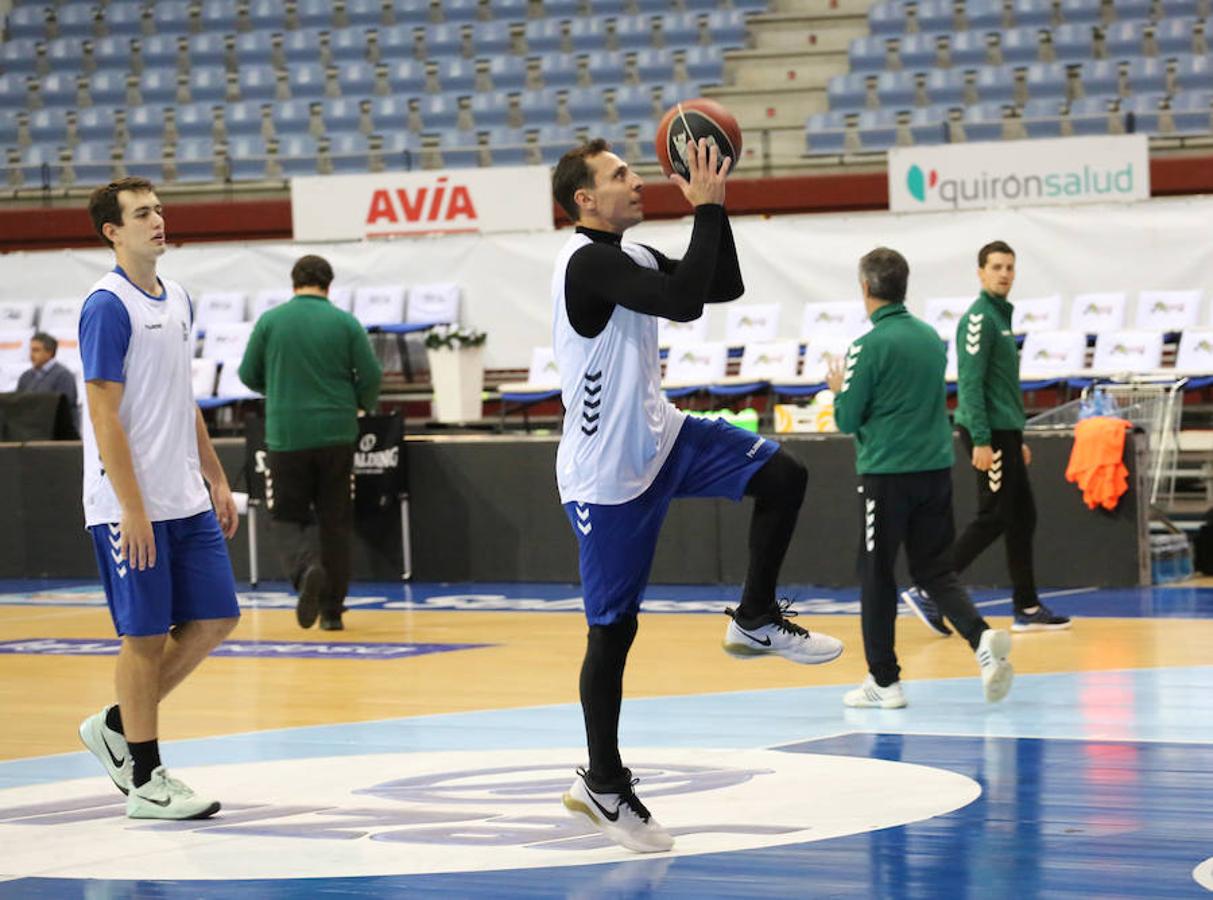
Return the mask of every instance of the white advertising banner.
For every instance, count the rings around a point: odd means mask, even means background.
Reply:
[[[930,212],[1022,206],[1067,205],[1148,199],[1150,193],[1148,140],[1144,134],[1101,136],[893,148],[888,153],[889,205],[893,212]]]
[[[291,199],[294,240],[300,241],[333,241],[441,234],[553,231],[551,169],[539,166],[472,169],[301,177],[291,179]]]

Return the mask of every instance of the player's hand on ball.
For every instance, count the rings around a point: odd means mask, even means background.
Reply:
[[[716,146],[701,138],[696,142],[692,151],[687,154],[687,163],[690,173],[690,181],[675,173],[669,178],[679,186],[689,203],[693,206],[708,204],[716,204],[723,205],[725,200],[725,183],[732,161],[728,156],[721,160]]]

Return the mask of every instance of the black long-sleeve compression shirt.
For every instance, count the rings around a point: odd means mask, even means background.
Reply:
[[[572,326],[581,337],[593,338],[602,332],[617,305],[633,311],[677,321],[692,321],[702,315],[704,303],[728,302],[745,293],[734,240],[724,207],[715,203],[696,206],[692,236],[682,260],[671,260],[647,245],[659,264],[657,271],[640,265],[620,249],[621,235],[578,226],[578,231],[593,241],[577,250],[568,261],[565,282],[566,309]]]

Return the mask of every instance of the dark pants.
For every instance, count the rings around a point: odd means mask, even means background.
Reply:
[[[1005,550],[1015,609],[1021,610],[1035,606],[1039,603],[1034,575],[1033,542],[1037,516],[1035,503],[1022,451],[1022,431],[992,431],[991,445],[995,457],[993,467],[987,472],[975,470],[978,495],[978,515],[958,538],[952,553],[957,573],[962,572],[986,549],[1001,536],[1005,535]],[[961,426],[959,435],[971,460],[973,444],[971,434]]]
[[[266,481],[266,498],[281,552],[284,571],[297,591],[304,571],[317,560],[327,572],[327,589],[320,605],[321,614],[336,615],[342,611],[349,584],[353,511],[352,484],[353,444],[290,451],[269,451]]]
[[[913,583],[923,589],[975,650],[988,624],[980,617],[952,567],[950,550],[954,536],[951,471],[947,469],[913,473],[861,476],[860,496],[863,506],[863,529],[858,564],[861,587],[861,623],[868,669],[880,687],[899,681],[900,672],[894,647],[898,597],[894,567],[899,549],[904,542]]]

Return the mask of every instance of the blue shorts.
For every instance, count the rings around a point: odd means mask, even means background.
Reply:
[[[622,616],[637,614],[650,572],[659,533],[671,500],[677,497],[717,497],[740,501],[751,478],[779,448],[777,443],[721,421],[687,417],[669,455],[655,480],[642,495],[626,503],[614,505],[571,503],[563,504],[579,544],[579,561],[586,616],[590,625],[608,625]]]
[[[120,534],[118,523],[90,527],[101,578],[116,631],[119,635],[150,636],[167,634],[172,626],[198,620],[239,617],[234,578],[225,540],[213,509],[190,517],[152,523],[156,552],[156,566],[141,571],[133,570],[119,554]]]

